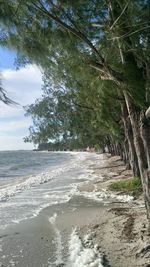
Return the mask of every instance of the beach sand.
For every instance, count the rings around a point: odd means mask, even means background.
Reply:
[[[140,266],[146,267],[150,266],[150,237],[147,232],[147,222],[146,215],[143,198],[142,194],[131,202],[123,203],[116,203],[108,205],[103,211],[103,216],[99,215],[95,222],[86,226],[80,227],[80,236],[83,237],[85,233],[90,232],[91,234],[93,244],[97,244],[100,246],[100,250],[107,259],[109,266],[116,267],[135,267]],[[97,168],[97,166],[92,166],[96,175],[101,175],[105,178],[102,180],[97,178],[95,181],[91,182],[84,187],[83,185],[80,190],[89,192],[93,191],[98,191],[104,189],[109,195],[108,185],[114,181],[131,177],[131,171],[126,170],[125,167],[120,160],[119,157],[112,157],[105,160],[105,164],[102,169]]]
[[[45,209],[35,218],[26,220],[8,227],[4,230],[0,230],[0,241],[3,245],[0,252],[1,253],[0,266],[3,267],[15,266],[22,267],[53,267],[55,266],[60,267],[64,266],[71,267],[78,266],[82,267],[82,263],[79,265],[73,265],[73,263],[69,263],[70,252],[69,251],[69,242],[72,231],[75,229],[84,247],[92,250],[96,247],[102,258],[103,266],[118,267],[148,267],[150,263],[150,238],[146,230],[147,222],[142,194],[139,198],[132,201],[123,203],[119,201],[111,202],[106,201],[104,205],[102,203],[95,202],[91,199],[85,199],[82,195],[94,193],[103,190],[108,194],[110,193],[107,188],[109,183],[115,180],[130,177],[131,172],[127,171],[118,157],[109,157],[105,156],[103,165],[100,169],[96,163],[90,164],[93,171],[93,179],[82,185],[78,188],[81,195],[77,195],[72,198],[69,202],[64,204],[61,213],[57,215],[57,210],[61,210],[59,204]],[[85,236],[88,236],[88,242],[85,242]],[[101,266],[95,263],[95,267]],[[87,264],[86,267],[91,266]]]

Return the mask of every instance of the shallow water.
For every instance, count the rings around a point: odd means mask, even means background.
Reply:
[[[92,170],[89,168],[92,162],[100,159],[99,155],[84,153],[47,153],[21,152],[21,158],[28,157],[26,167],[22,167],[22,165],[18,163],[19,152],[14,154],[17,155],[17,160],[11,159],[8,160],[10,154],[12,158],[13,153],[7,154],[7,162],[18,166],[18,170],[11,167],[12,171],[12,176],[10,173],[1,180],[0,197],[1,195],[0,210],[0,230],[2,246],[1,257],[2,258],[1,263],[4,266],[35,266],[39,267],[44,266],[56,266],[64,260],[62,241],[66,238],[56,226],[55,219],[64,212],[68,211],[72,212],[80,207],[85,206],[90,207],[92,200],[87,201],[82,195],[81,197],[77,195],[79,185],[86,182],[92,178]],[[46,229],[46,235],[49,240],[49,251],[45,248],[44,256],[42,265],[36,258],[35,254],[43,245],[37,239],[43,233],[42,226],[38,231],[37,236],[32,236],[35,231],[36,225],[32,231],[32,229],[30,221],[33,217],[36,223],[37,216],[47,207],[49,207],[47,216],[44,212],[43,221],[45,229],[49,228],[49,233]],[[40,163],[38,170],[32,166],[36,160]],[[27,249],[28,251],[28,257],[24,251]],[[29,158],[33,160],[29,165]],[[41,165],[45,159],[43,166]],[[6,169],[10,169],[7,165]],[[32,244],[29,250],[30,244]]]
[[[92,219],[92,213],[94,216],[96,210],[102,212],[102,207],[113,200],[114,196],[110,196],[105,192],[95,192],[91,193],[85,192],[79,192],[78,186],[96,178],[91,167],[93,163],[100,167],[104,162],[103,155],[93,154],[84,152],[80,153],[38,153],[32,152],[32,156],[26,153],[32,158],[32,162],[36,161],[41,162],[39,170],[30,166],[29,169],[34,169],[34,172],[29,175],[27,166],[25,173],[20,171],[23,175],[19,174],[19,176],[7,177],[7,179],[2,179],[2,185],[0,191],[1,196],[0,209],[0,252],[1,256],[0,265],[9,267],[13,266],[22,267],[32,266],[39,267],[45,266],[46,267],[93,267],[91,266],[102,267],[99,251],[94,248],[88,248],[84,247],[75,231],[76,226],[82,226]],[[42,165],[43,160],[46,159],[45,163]]]
[[[46,153],[22,152],[3,152],[3,157],[6,153],[6,159],[5,161],[1,159],[1,169],[4,168],[4,163],[6,161],[5,176],[2,176],[0,182],[1,187],[0,188],[0,227],[3,228],[13,223],[17,223],[22,220],[31,218],[38,215],[41,210],[45,207],[55,205],[59,203],[64,203],[69,201],[74,193],[78,184],[86,180],[90,173],[87,170],[88,159],[87,158],[87,154],[81,153]],[[27,166],[19,164],[19,155],[21,155],[20,161],[24,158],[24,163],[25,161]],[[10,174],[10,169],[12,169],[12,165],[18,167],[12,170],[12,174]],[[34,167],[34,162],[38,162],[39,165],[38,170],[36,163]],[[8,175],[6,174],[9,168]],[[86,157],[87,162],[84,161]],[[25,160],[26,156],[27,160]]]
[[[13,182],[19,178],[22,178],[33,174],[37,174],[43,170],[47,169],[48,168],[60,165],[70,157],[71,156],[67,153],[56,153],[48,152],[22,151],[0,151],[0,184],[6,184],[13,181]]]

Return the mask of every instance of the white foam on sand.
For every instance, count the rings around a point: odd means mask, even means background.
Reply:
[[[88,236],[85,236],[83,240],[78,236],[76,229],[74,229],[71,235],[69,243],[69,254],[70,252],[69,262],[68,266],[75,267],[103,267],[102,261],[102,257],[99,251],[97,246],[90,247],[86,245],[88,242]]]
[[[76,192],[76,195],[82,196],[89,199],[95,200],[97,202],[103,202],[107,201],[112,203],[113,202],[120,202],[124,203],[133,201],[134,199],[134,197],[133,196],[125,195],[116,195],[111,193],[104,189],[100,191],[95,192],[97,191],[88,192],[84,191],[81,192],[79,191]]]
[[[56,250],[56,260],[54,264],[57,266],[61,265],[62,263],[63,265],[63,261],[62,250],[63,250],[62,239],[61,234],[58,228],[57,229],[56,221],[57,215],[55,212],[53,216],[49,218],[49,221],[53,227],[53,228],[55,235],[54,242]],[[51,264],[49,263],[50,264],[49,267],[51,267]]]

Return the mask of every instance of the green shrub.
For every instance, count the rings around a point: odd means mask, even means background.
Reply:
[[[142,188],[141,181],[139,177],[134,177],[130,178],[114,182],[110,184],[109,189],[112,190],[117,191],[121,191],[125,193],[127,193],[131,195],[138,195],[142,192]]]

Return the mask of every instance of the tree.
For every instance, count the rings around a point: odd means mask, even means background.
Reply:
[[[66,76],[65,83],[65,88],[60,85],[55,86],[51,83],[51,79],[47,75],[45,78],[45,84],[43,88],[43,98],[26,108],[27,115],[32,116],[34,124],[34,127],[30,128],[30,138],[25,139],[27,140],[43,142],[53,139],[59,140],[61,139],[69,142],[73,145],[73,140],[79,146],[76,148],[97,145],[103,149],[108,143],[108,139],[115,140],[116,144],[121,142],[124,137],[123,133],[123,129],[120,129],[120,120],[121,122],[120,113],[120,108],[119,101],[121,100],[116,98],[115,88],[109,87],[111,86],[107,84],[106,88],[102,90],[99,83],[94,74],[90,75],[82,76],[82,84],[78,78],[78,72],[72,71],[71,77]]]
[[[2,80],[0,76],[0,101],[1,101],[7,105],[17,105],[17,103],[9,98],[10,97],[7,97],[6,93],[2,85]]]
[[[124,129],[124,136],[127,141],[126,149],[130,158],[130,164],[133,170],[140,171],[143,186],[148,218],[150,223],[150,188],[149,184],[150,178],[149,170],[150,166],[150,128],[149,121],[144,114],[149,105],[149,65],[150,60],[149,55],[150,18],[149,13],[150,1],[139,0],[135,1],[118,0],[112,1],[83,0],[73,1],[48,1],[44,0],[20,1],[2,1],[0,14],[3,27],[1,44],[14,47],[21,56],[21,61],[26,63],[26,59],[41,65],[45,71],[53,76],[53,82],[75,90],[75,86],[79,87],[79,82],[85,86],[85,75],[90,73],[90,77],[97,77],[101,87],[102,81],[105,86],[102,86],[104,94],[107,87],[115,90],[116,97],[121,98],[120,107],[122,114],[122,123],[119,129]],[[108,140],[111,150],[117,150],[115,142],[111,135]],[[74,82],[71,78],[72,70],[79,76]],[[106,118],[100,115],[102,122]],[[107,128],[104,121],[106,133],[108,128]],[[109,104],[104,96],[105,102]]]

